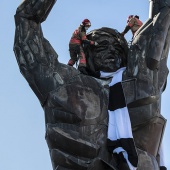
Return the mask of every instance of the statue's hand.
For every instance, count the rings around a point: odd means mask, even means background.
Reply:
[[[55,4],[56,0],[47,0],[43,1],[33,0],[24,0],[21,4],[17,9],[16,14],[17,12],[17,15],[21,16],[30,20],[33,20],[37,22],[38,23],[43,22],[45,20],[54,4]]]

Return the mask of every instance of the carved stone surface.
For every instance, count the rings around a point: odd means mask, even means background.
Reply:
[[[105,169],[109,170],[117,170],[117,157],[109,153],[106,148],[107,130],[107,111],[109,90],[107,85],[110,80],[102,80],[89,76],[84,75],[74,68],[58,62],[57,58],[58,56],[50,44],[44,37],[41,28],[41,24],[47,17],[56,0],[25,0],[18,8],[15,16],[16,30],[14,46],[14,50],[19,67],[21,72],[38,98],[45,112],[46,137],[54,170],[64,170],[71,169],[84,170],[88,169],[101,170]],[[92,73],[100,70],[107,71],[114,71],[123,66],[128,66],[123,76],[123,85],[132,123],[133,133],[139,156],[139,161],[138,170],[159,170],[159,164],[156,159],[161,141],[166,120],[161,116],[160,109],[160,105],[161,95],[166,85],[166,80],[168,73],[168,69],[166,65],[169,50],[170,34],[169,28],[170,24],[170,9],[169,7],[170,1],[165,0],[157,1],[154,1],[154,8],[153,12],[155,16],[153,19],[149,19],[140,29],[136,35],[129,50],[125,41],[116,30],[108,28],[102,28],[92,31],[88,35],[89,39],[99,41],[100,45],[98,49],[94,48],[85,47],[87,57],[93,57],[93,60],[88,59],[88,68]]]

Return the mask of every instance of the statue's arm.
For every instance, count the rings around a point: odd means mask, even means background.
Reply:
[[[153,70],[159,67],[160,61],[162,59],[168,56],[169,48],[170,29],[170,8],[168,5],[164,5],[163,7],[159,9],[158,13],[153,17],[152,26],[149,37],[150,37],[150,42],[148,46],[148,50],[146,58],[147,66],[151,69]],[[162,6],[161,2],[160,1],[160,6]],[[155,5],[154,9],[155,7],[159,8]],[[156,12],[156,8],[154,11]]]
[[[54,5],[55,1],[53,0],[38,1],[34,0],[25,0],[17,9],[15,17],[16,30],[15,37],[14,46],[14,50],[20,70],[23,75],[26,79],[33,90],[41,102],[42,103],[44,102],[48,91],[52,90],[53,86],[53,81],[50,81],[52,77],[47,76],[48,72],[52,72],[52,65],[57,62],[57,55],[47,40],[43,36],[41,28],[41,23],[47,16],[52,6]],[[45,85],[45,80],[49,81]]]
[[[15,54],[20,70],[22,74],[28,82],[30,86],[39,99],[42,105],[46,100],[49,92],[53,91],[55,89],[66,82],[68,78],[78,73],[76,70],[63,64],[59,63],[57,59],[58,55],[57,54],[48,41],[44,38],[41,27],[41,22],[44,21],[55,2],[54,0],[46,0],[42,1],[32,0],[25,0],[17,9],[15,17],[16,30],[15,35],[14,50]]]

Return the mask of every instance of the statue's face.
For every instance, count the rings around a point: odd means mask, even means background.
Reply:
[[[126,65],[127,49],[128,49],[126,41],[124,39],[116,30],[112,29],[104,28],[100,28],[102,29],[95,30],[90,32],[87,36],[90,40],[97,41],[99,45],[98,46],[94,46],[88,47],[85,51],[87,58],[91,58],[93,60],[92,62],[96,71],[103,70],[101,71],[111,72],[115,71],[121,67]]]

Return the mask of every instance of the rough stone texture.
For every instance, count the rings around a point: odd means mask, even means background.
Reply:
[[[70,169],[77,170],[101,170],[105,169],[109,170],[117,170],[117,157],[109,153],[106,148],[107,130],[107,117],[108,95],[109,93],[107,84],[110,80],[102,80],[89,76],[83,75],[76,69],[58,62],[57,58],[57,54],[43,35],[41,28],[41,24],[47,17],[56,0],[25,0],[18,8],[15,16],[16,30],[14,46],[14,50],[19,67],[21,72],[38,98],[45,112],[46,138],[54,170],[66,170]],[[88,65],[89,71],[92,75],[100,70],[107,71],[114,71],[123,66],[127,66],[127,70],[123,74],[123,86],[130,113],[134,136],[139,156],[139,161],[138,170],[159,170],[159,164],[156,159],[161,141],[166,120],[161,115],[160,111],[161,95],[166,85],[166,80],[168,73],[168,69],[166,65],[169,50],[170,34],[169,28],[170,24],[170,15],[169,0],[158,0],[154,2],[154,18],[149,20],[140,28],[135,37],[129,50],[128,50],[126,41],[116,30],[108,28],[102,28],[92,31],[88,35],[90,39],[98,41],[100,46],[95,48],[85,47],[88,60]]]

